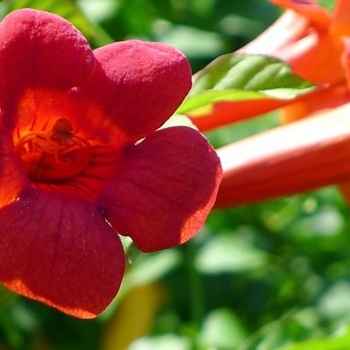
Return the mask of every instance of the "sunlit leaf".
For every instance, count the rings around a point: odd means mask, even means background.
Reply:
[[[258,349],[267,350],[292,350],[284,347],[286,344],[290,344],[291,342],[309,338],[315,330],[308,324],[305,324],[303,317],[299,317],[298,315],[289,316],[285,315],[282,319],[268,323],[258,331],[250,337],[247,341],[242,343],[238,350],[254,350]],[[304,350],[317,350],[313,347],[302,349]]]
[[[195,261],[197,267],[201,272],[215,274],[215,273],[234,272],[245,271],[257,268],[263,265],[267,259],[267,254],[238,238],[221,234],[220,236],[214,237],[209,240],[198,253]]]
[[[350,340],[350,325],[348,327],[328,338],[316,339],[309,340],[304,342],[297,343],[283,347],[281,350],[340,350],[345,350],[349,348]]]
[[[172,350],[191,350],[191,344],[189,340],[183,337],[178,336],[170,334],[169,335],[157,336],[145,338],[140,338],[142,339],[136,341],[129,346],[128,350],[165,350],[163,349]]]
[[[223,38],[217,33],[210,32],[187,26],[174,26],[168,25],[168,29],[164,31],[161,27],[161,25],[156,25],[154,29],[161,28],[155,32],[155,39],[158,41],[162,41],[173,45],[180,49],[190,59],[197,59],[203,57],[214,57],[224,53],[227,49]]]
[[[241,321],[231,310],[227,309],[216,309],[209,314],[204,321],[202,331],[202,340],[208,348],[219,349],[236,349],[239,344],[246,338],[247,332],[244,328]]]
[[[254,54],[239,54],[235,53],[225,55],[220,57],[200,72],[197,77],[190,95],[192,96],[209,89],[219,90],[223,90],[232,88],[251,91],[257,91],[281,88],[294,88],[298,89],[302,88],[311,87],[310,83],[292,73],[290,66],[286,63],[276,58]]]
[[[318,0],[318,3],[322,6],[329,10],[329,11],[333,11],[332,10],[334,7],[337,0]]]
[[[331,286],[326,290],[320,299],[318,307],[319,307],[320,313],[330,319],[344,320],[344,322],[350,322],[350,301],[349,297],[350,293],[350,284],[347,280],[339,279]]]
[[[130,270],[125,277],[124,282],[124,287],[128,285],[128,287],[141,285],[155,281],[159,279],[178,265],[181,260],[181,256],[177,250],[165,250],[151,255],[145,254],[140,254],[138,258],[131,266]]]
[[[201,71],[196,77],[190,94],[179,109],[178,113],[195,113],[196,109],[208,108],[212,105],[218,102],[228,101],[233,102],[238,101],[266,99],[271,98],[286,100],[292,99],[299,95],[310,91],[313,85],[307,81],[294,74],[288,64],[278,59],[261,55],[235,54],[228,54],[220,57]]]

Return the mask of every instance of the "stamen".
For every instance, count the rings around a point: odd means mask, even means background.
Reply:
[[[77,176],[85,170],[91,161],[92,155],[92,147],[90,143],[78,134],[73,132],[73,128],[70,122],[64,118],[59,118],[50,131],[32,131],[22,133],[16,144],[16,155],[22,161],[28,172],[29,179],[38,183],[50,183],[61,182]]]

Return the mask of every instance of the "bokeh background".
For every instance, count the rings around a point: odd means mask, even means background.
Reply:
[[[213,211],[202,231],[192,240],[183,246],[152,254],[130,253],[130,264],[121,292],[109,308],[98,318],[88,321],[75,319],[43,305],[14,295],[3,289],[0,294],[0,350],[124,350],[345,350],[350,349],[350,212],[335,187],[329,187],[314,192],[252,205]],[[82,31],[94,48],[114,41],[136,38],[173,44],[186,54],[196,72],[219,55],[236,50],[257,36],[279,16],[280,10],[274,7],[266,0],[73,0],[1,0],[0,5],[0,18],[16,8],[30,7],[48,10],[68,19]],[[278,125],[278,113],[273,113],[233,126],[208,133],[209,138],[216,147]]]

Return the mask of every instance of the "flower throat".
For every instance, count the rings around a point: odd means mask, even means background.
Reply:
[[[78,134],[73,132],[72,124],[66,118],[58,118],[51,130],[43,131],[27,131],[22,133],[16,143],[15,149],[16,155],[22,162],[27,171],[30,180],[37,183],[54,183],[61,182],[76,177],[86,169],[91,161],[92,155],[92,147],[90,143]]]

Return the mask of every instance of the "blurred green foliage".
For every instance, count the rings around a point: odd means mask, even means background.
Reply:
[[[179,47],[191,60],[194,70],[198,70],[217,56],[226,52],[231,52],[251,40],[267,27],[277,16],[280,11],[264,0],[231,1],[223,0],[76,0],[2,0],[2,13],[4,14],[15,9],[27,7],[50,11],[58,14],[68,19],[83,32],[90,41],[91,45],[95,47],[111,42],[135,37],[155,41],[163,41]]]
[[[127,348],[131,350],[341,350],[350,349],[350,266],[349,237],[350,223],[349,210],[335,188],[326,188],[315,192],[237,208],[213,211],[199,236],[183,246],[153,254],[138,254],[134,257],[119,295],[107,311],[95,320],[83,321],[69,317],[41,304],[13,295],[4,289],[0,291],[0,349],[29,350],[115,350],[124,349],[123,337],[130,333],[130,339],[136,338]],[[54,12],[73,22],[86,36],[94,48],[113,41],[135,37],[166,42],[176,45],[188,55],[195,72],[220,54],[234,51],[262,32],[281,12],[264,0],[231,1],[223,0],[32,0],[3,0],[0,4],[1,16],[14,9],[25,7],[38,8]],[[278,120],[275,113],[228,128],[209,133],[210,140],[218,146],[275,126]],[[146,305],[153,305],[154,312],[145,325],[140,325]],[[145,286],[152,286],[152,294],[145,294]],[[130,309],[130,297],[139,310]],[[139,290],[136,298],[130,292]],[[137,334],[135,330],[143,328],[143,332]]]

